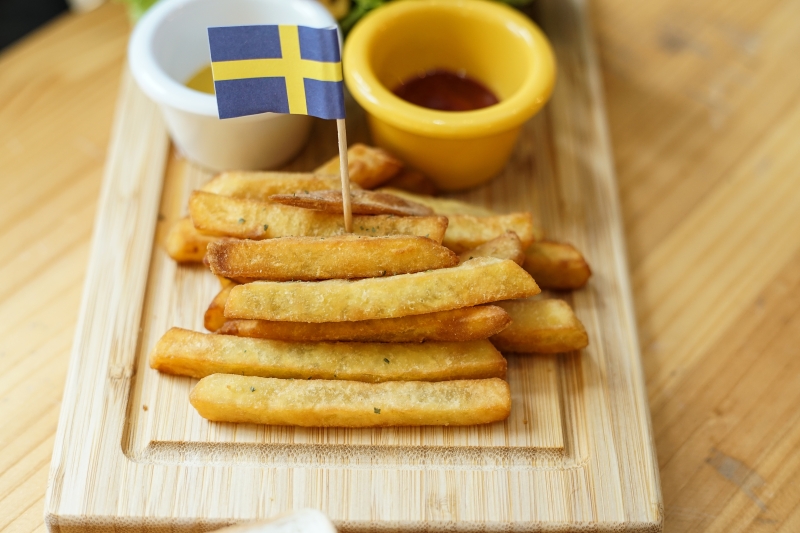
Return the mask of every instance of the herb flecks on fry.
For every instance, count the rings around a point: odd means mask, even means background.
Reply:
[[[371,278],[354,281],[332,280],[317,282],[255,282],[235,287],[231,292],[225,310],[226,318],[236,318],[302,322],[338,322],[390,318],[436,312],[510,299],[522,298],[538,294],[540,290],[532,278],[513,261],[490,258],[477,258],[451,268],[380,278]]]
[[[279,281],[367,278],[396,275],[455,266],[458,262],[457,256],[450,250],[425,237],[405,236],[368,237],[345,235],[324,238],[308,237],[286,237],[259,241],[231,239],[222,239],[208,246],[206,258],[212,273],[232,278],[242,278]]]
[[[341,215],[251,200],[231,198],[195,190],[189,201],[189,209],[192,221],[199,231],[208,235],[225,236],[246,239],[262,239],[292,236],[309,236],[328,237],[345,233],[344,220]],[[389,215],[363,216],[353,216],[353,234],[368,236],[405,235],[425,236],[440,244],[447,226],[447,218],[438,216],[416,217],[400,217]]]
[[[290,380],[218,374],[202,378],[191,392],[189,400],[201,416],[212,421],[315,427],[366,427],[486,424],[506,419],[510,413],[511,397],[508,384],[499,378],[434,382],[398,381],[379,383],[367,383],[352,381],[314,380]]]
[[[506,361],[488,340],[452,343],[400,343],[292,342],[200,333],[173,327],[159,340],[150,356],[150,366],[162,372],[199,378],[218,373],[293,379],[337,379],[370,382],[395,381],[432,381],[505,377]]]
[[[202,191],[235,198],[268,201],[270,196],[278,194],[286,194],[334,189],[341,186],[339,178],[303,173],[274,172],[228,171],[217,175],[201,187]],[[360,188],[354,184],[355,189]]]

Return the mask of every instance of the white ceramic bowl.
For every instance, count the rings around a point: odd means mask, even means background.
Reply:
[[[190,159],[214,170],[239,169],[266,169],[278,167],[296,155],[307,141],[312,123],[311,116],[268,113],[220,121],[214,96],[187,88],[184,83],[199,70],[211,62],[206,27],[219,26],[265,24],[294,24],[315,27],[330,27],[337,23],[324,7],[315,0],[162,0],[150,9],[137,24],[129,41],[128,58],[133,76],[144,92],[160,106],[169,131],[178,149]]]

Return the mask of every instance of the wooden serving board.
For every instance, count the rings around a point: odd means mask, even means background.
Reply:
[[[321,509],[343,530],[391,529],[660,531],[663,511],[636,334],[616,186],[609,151],[599,77],[583,2],[576,0],[538,0],[536,18],[554,44],[560,72],[552,102],[525,127],[515,153],[503,174],[486,186],[456,196],[503,212],[532,210],[549,238],[572,242],[586,254],[595,274],[584,290],[554,295],[569,300],[588,330],[591,345],[581,352],[557,356],[508,356],[513,411],[508,421],[483,426],[363,429],[314,429],[211,423],[198,416],[187,400],[195,380],[158,374],[147,366],[147,356],[158,338],[172,325],[202,330],[202,315],[219,284],[204,268],[179,266],[168,258],[162,242],[170,225],[184,214],[189,193],[212,176],[173,153],[158,110],[125,75],[96,223],[94,240],[56,440],[45,507],[48,527],[53,531],[124,530],[205,530],[239,521],[268,518],[303,506]],[[336,153],[335,125],[319,120],[309,146],[288,168],[308,171]],[[349,101],[348,127],[351,140],[369,142],[362,112]]]

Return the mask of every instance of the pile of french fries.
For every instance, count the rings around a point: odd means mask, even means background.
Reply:
[[[229,172],[218,175],[190,196],[189,217],[173,225],[167,240],[167,252],[179,263],[204,263],[223,285],[205,312],[204,323],[210,334],[172,328],[158,341],[150,356],[150,366],[161,372],[200,379],[189,398],[200,415],[212,421],[305,426],[374,427],[412,425],[468,425],[495,422],[509,417],[512,396],[505,380],[507,364],[500,352],[557,353],[579,350],[589,344],[586,331],[568,304],[560,299],[531,299],[543,289],[580,289],[592,274],[582,255],[569,244],[545,241],[529,212],[498,214],[485,208],[427,194],[436,191],[431,182],[380,149],[355,144],[348,152],[352,188],[353,233],[345,234],[337,158],[311,173]]]

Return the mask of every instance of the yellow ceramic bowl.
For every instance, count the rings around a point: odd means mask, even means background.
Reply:
[[[484,0],[401,0],[375,10],[356,25],[346,41],[343,58],[345,80],[351,93],[366,111],[374,141],[431,177],[443,190],[458,190],[475,186],[488,180],[502,169],[511,153],[522,125],[544,105],[551,94],[555,79],[555,62],[550,44],[539,28],[520,12],[501,4]],[[434,69],[443,69],[463,73],[487,86],[501,100],[498,104],[474,111],[450,112],[427,109],[407,102],[394,95],[391,91],[404,82]]]

